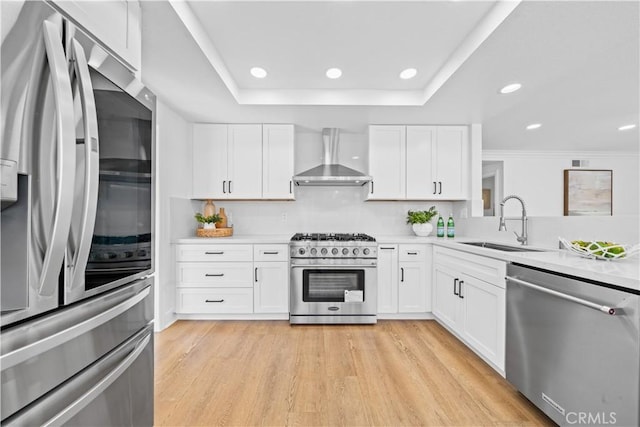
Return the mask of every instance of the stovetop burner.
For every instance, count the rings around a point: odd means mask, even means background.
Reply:
[[[324,241],[347,242],[351,241],[374,242],[376,241],[374,237],[361,233],[296,233],[291,239],[291,241]]]

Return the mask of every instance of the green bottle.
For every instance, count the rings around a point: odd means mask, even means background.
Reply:
[[[447,237],[450,238],[454,238],[455,234],[455,227],[453,217],[451,213],[450,215],[447,222]]]
[[[437,237],[444,237],[444,221],[442,217],[440,215],[437,222]]]

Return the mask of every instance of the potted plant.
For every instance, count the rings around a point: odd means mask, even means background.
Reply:
[[[407,217],[407,223],[412,224],[412,228],[414,232],[417,236],[426,237],[432,232],[433,228],[432,224],[429,223],[429,221],[439,214],[433,205],[429,210],[425,211],[413,211],[409,210]]]
[[[200,213],[196,213],[195,218],[199,223],[203,224],[203,228],[206,229],[215,229],[216,227],[215,223],[221,222],[222,218],[218,214],[214,214],[209,216],[205,216]]]

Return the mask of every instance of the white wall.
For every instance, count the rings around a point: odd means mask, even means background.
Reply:
[[[504,181],[503,195],[517,194],[525,200],[528,216],[563,216],[563,197],[564,192],[563,173],[564,169],[572,169],[571,160],[587,160],[590,164],[583,169],[613,169],[613,215],[638,215],[640,211],[640,158],[638,153],[574,152],[558,152],[554,153],[515,151],[483,151],[483,161],[504,161]],[[520,208],[518,202],[508,202],[505,206],[505,212],[507,216],[520,215]]]
[[[162,330],[175,320],[175,270],[174,253],[171,242],[175,235],[181,236],[188,233],[188,227],[183,218],[191,213],[191,201],[187,198],[191,191],[192,148],[191,127],[186,121],[159,99],[156,108],[156,252],[155,259],[156,281],[155,293],[156,297],[155,330]]]

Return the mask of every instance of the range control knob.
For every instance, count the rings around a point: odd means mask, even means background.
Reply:
[[[358,248],[354,248],[353,250],[353,254],[356,255],[359,253],[359,249]]]
[[[298,254],[300,255],[304,255],[306,252],[307,251],[303,248],[301,248],[298,250]]]
[[[328,251],[327,250],[326,248],[322,248],[321,250],[321,254],[324,255],[326,255]]]
[[[312,256],[313,255],[316,255],[317,253],[317,249],[315,248],[311,248],[310,252]]]
[[[369,248],[365,248],[363,251],[364,256],[365,255],[369,255],[370,251],[370,249]]]
[[[349,251],[347,248],[343,248],[342,250],[342,254],[345,255],[346,255],[350,252]]]
[[[331,251],[333,255],[337,255],[339,251],[338,250],[337,248],[333,248],[332,251]]]

